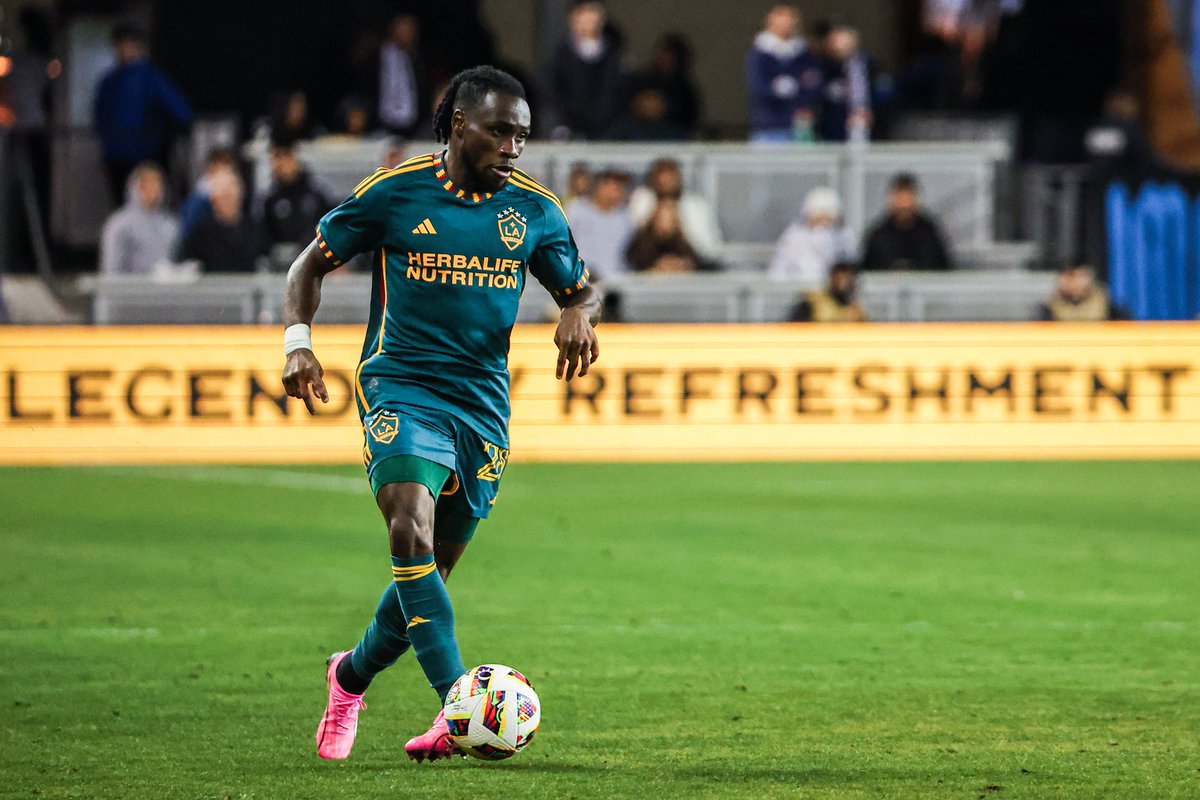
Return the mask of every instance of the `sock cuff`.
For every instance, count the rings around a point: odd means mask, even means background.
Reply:
[[[433,553],[410,558],[392,557],[392,565],[393,580],[399,582],[419,579],[435,572],[437,568]]]
[[[434,555],[431,551],[430,553],[411,557],[403,557],[391,556],[392,566],[399,567],[423,566],[434,562]]]

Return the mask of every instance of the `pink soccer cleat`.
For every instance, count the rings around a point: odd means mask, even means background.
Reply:
[[[341,760],[349,756],[356,736],[359,710],[367,707],[360,694],[351,694],[343,690],[337,682],[336,671],[341,661],[349,655],[350,651],[340,651],[331,655],[327,661],[327,677],[328,697],[325,712],[315,736],[318,747],[318,754],[321,758]]]
[[[443,758],[448,758],[453,755],[463,755],[451,738],[445,720],[445,713],[442,709],[435,718],[429,730],[423,734],[409,740],[404,747],[409,758],[421,762],[427,758],[431,762]]]

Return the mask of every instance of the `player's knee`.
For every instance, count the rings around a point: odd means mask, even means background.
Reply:
[[[433,552],[433,523],[409,509],[400,509],[389,515],[387,527],[392,555],[403,558],[409,558]]]

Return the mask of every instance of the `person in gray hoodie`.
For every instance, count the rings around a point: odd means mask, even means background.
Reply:
[[[100,273],[104,275],[137,274],[148,274],[155,271],[156,265],[170,262],[172,249],[179,231],[178,221],[164,206],[164,176],[161,168],[150,162],[144,162],[134,169],[127,183],[126,203],[109,217],[103,228],[100,252]]]

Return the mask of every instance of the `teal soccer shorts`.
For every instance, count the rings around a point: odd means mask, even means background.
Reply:
[[[439,520],[448,511],[456,516],[480,519],[487,517],[496,498],[508,457],[508,450],[485,440],[448,412],[392,402],[370,411],[364,419],[364,461],[373,492],[377,494],[383,484],[400,481],[413,481],[426,485],[437,500]]]

